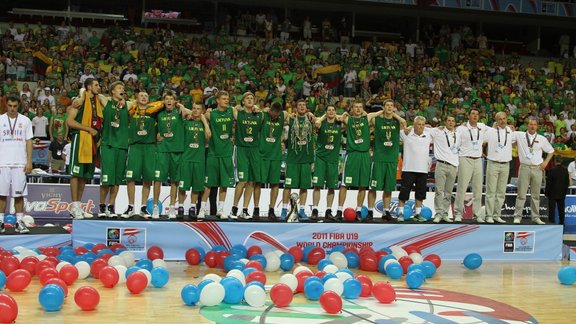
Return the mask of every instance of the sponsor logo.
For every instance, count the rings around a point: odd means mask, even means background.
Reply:
[[[60,197],[52,198],[46,201],[39,200],[33,201],[25,201],[25,209],[27,213],[34,212],[52,212],[55,214],[59,214],[65,212],[70,212],[72,208],[72,203],[70,202],[62,201]],[[95,202],[93,200],[89,200],[85,203],[81,203],[81,209],[86,212],[91,213],[96,206]],[[42,194],[43,199],[45,194]]]
[[[504,234],[504,253],[534,253],[535,247],[535,231],[505,231]]]
[[[106,227],[106,242],[109,247],[115,243],[120,243],[124,245],[129,250],[135,252],[146,252],[146,228],[133,228],[111,227]]]

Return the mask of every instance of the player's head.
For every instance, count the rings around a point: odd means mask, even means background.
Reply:
[[[352,105],[352,110],[351,108],[352,114],[352,115],[356,117],[360,117],[362,114],[364,109],[364,105],[363,102],[359,101],[355,101]]]
[[[305,115],[307,111],[306,102],[304,99],[299,99],[296,104],[297,110],[297,114],[301,116],[303,116]]]
[[[244,107],[252,108],[254,106],[255,102],[255,97],[253,93],[249,91],[247,92],[245,92],[242,97],[242,103]]]
[[[84,82],[84,87],[86,90],[94,95],[96,95],[100,93],[100,86],[98,80],[97,80],[93,78],[87,78]]]
[[[176,95],[174,91],[170,90],[166,90],[163,95],[163,102],[166,109],[171,110],[173,109],[176,103]]]
[[[224,109],[227,108],[229,105],[229,95],[227,91],[221,90],[223,91],[218,91],[216,95],[216,101],[219,109],[220,108]]]
[[[120,100],[124,98],[125,93],[124,88],[124,83],[120,81],[116,81],[112,83],[109,88],[113,98],[116,100]]]
[[[7,98],[7,112],[9,116],[13,118],[14,117],[18,114],[18,109],[20,105],[20,98],[12,95]]]
[[[334,106],[332,105],[328,105],[326,109],[326,116],[330,118],[334,118],[336,115],[336,110]]]
[[[200,103],[193,103],[191,111],[193,119],[194,118],[199,118],[201,115],[204,109],[203,105]]]
[[[394,112],[395,106],[394,102],[392,99],[388,99],[384,101],[384,110],[385,114],[391,114]]]
[[[269,110],[269,113],[272,118],[272,119],[276,119],[281,113],[283,109],[282,108],[282,104],[278,102],[273,102]]]
[[[149,97],[148,93],[144,91],[140,91],[137,95],[137,103],[140,105],[147,105],[149,102]]]

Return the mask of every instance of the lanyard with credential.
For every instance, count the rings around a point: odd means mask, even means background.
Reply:
[[[469,133],[471,142],[474,142],[472,133],[471,128],[468,128]],[[480,130],[481,129],[477,128],[477,137],[476,142],[480,141],[479,140]]]
[[[503,145],[501,146],[505,147],[507,143],[508,132],[505,127],[504,132],[505,130],[505,140]],[[500,144],[500,134],[499,130],[500,128],[497,129],[498,140],[498,144]]]
[[[448,148],[451,148],[451,145],[449,139],[448,133],[445,131],[444,130],[445,137],[447,142]],[[453,135],[454,143],[455,145],[456,139],[456,134],[454,131]]]
[[[529,138],[528,133],[525,133],[526,139],[529,149],[530,153],[534,152],[533,151],[533,147],[537,137],[537,134],[535,135],[533,141],[532,139],[532,143],[531,144]]]

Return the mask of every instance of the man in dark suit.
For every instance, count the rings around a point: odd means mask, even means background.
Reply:
[[[551,169],[547,171],[546,178],[546,184],[545,193],[548,199],[548,218],[550,223],[555,223],[555,208],[558,206],[559,224],[564,224],[565,210],[565,200],[570,184],[570,178],[566,167],[561,164],[561,157],[555,156],[554,163],[555,161],[555,166]]]

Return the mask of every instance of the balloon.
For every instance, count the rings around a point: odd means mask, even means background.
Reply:
[[[185,258],[189,265],[198,265],[200,262],[200,253],[195,248],[191,248],[186,251]]]
[[[349,222],[352,222],[356,220],[356,211],[352,208],[346,208],[343,213],[343,219]]]
[[[71,265],[71,263],[67,261],[63,261],[59,262],[55,269],[59,272],[62,268],[63,267],[66,265]]]
[[[18,269],[9,274],[6,280],[6,288],[13,292],[18,292],[22,291],[27,288],[31,281],[31,276],[29,272],[23,269]]]
[[[119,254],[119,256],[120,256],[124,259],[126,267],[130,267],[130,266],[134,265],[135,259],[133,252],[129,251],[124,251]]]
[[[424,282],[425,278],[425,276],[422,271],[417,270],[408,273],[405,278],[408,288],[413,289],[419,289]]]
[[[426,278],[432,278],[436,272],[437,270],[435,264],[430,261],[424,260],[421,264],[424,269],[424,272],[426,276]]]
[[[39,262],[38,258],[37,258],[33,256],[26,256],[20,263],[20,268],[23,269],[27,270],[31,275],[35,275],[36,274],[35,269],[36,264]]]
[[[237,304],[241,302],[243,298],[244,294],[244,287],[241,282],[237,278],[231,277],[226,277],[221,280],[220,284],[224,287],[225,291],[225,295],[223,301],[227,304]]]
[[[0,294],[0,323],[13,323],[16,319],[18,315],[18,306],[15,300],[10,296],[6,294]]]
[[[125,277],[127,278],[133,273],[139,270],[140,270],[140,268],[136,266],[133,266],[129,268],[128,267],[125,273]]]
[[[302,271],[298,273],[297,272],[296,276],[298,283],[296,290],[296,292],[304,292],[304,287],[306,279],[312,276],[312,273],[306,271]]]
[[[8,276],[14,271],[20,268],[20,261],[15,256],[11,255],[8,256],[4,257],[4,258],[0,263],[0,270],[2,271]]]
[[[280,267],[280,260],[279,256],[275,253],[274,252],[270,252],[265,255],[266,261],[265,271],[269,272],[273,272],[278,270]]]
[[[463,262],[465,266],[469,269],[473,270],[479,268],[482,264],[482,258],[479,254],[475,253],[470,253],[472,254],[469,254],[465,257]]]
[[[261,254],[263,253],[261,248],[258,246],[252,245],[254,246],[250,246],[247,250],[246,257],[249,258],[253,255],[256,254]]]
[[[236,244],[238,245],[234,245],[230,250],[231,255],[235,255],[239,257],[240,258],[245,258],[247,255],[247,250],[245,246],[240,244]]]
[[[91,311],[95,309],[99,303],[100,300],[100,296],[98,292],[95,288],[88,286],[79,287],[76,291],[74,295],[74,299],[76,304],[81,310],[86,311]]]
[[[347,260],[348,267],[354,269],[354,268],[358,268],[359,264],[359,255],[351,251],[348,252],[345,252],[344,254]]]
[[[206,274],[202,279],[203,280],[211,280],[218,283],[219,282],[222,280],[222,276],[221,278],[218,274],[212,273],[208,273],[210,274]]]
[[[51,278],[46,281],[46,284],[55,284],[61,287],[64,293],[65,297],[67,297],[69,292],[68,287],[64,281],[62,279],[58,278]]]
[[[335,274],[338,279],[343,283],[345,281],[349,279],[354,278],[354,276],[347,272],[343,271],[337,271]]]
[[[369,211],[367,207],[363,205],[361,208],[360,213],[361,217],[363,220],[366,219],[367,216]]]
[[[205,279],[201,281],[198,285],[198,292],[200,293],[203,289],[204,287],[210,283],[216,282],[210,279]]]
[[[253,268],[257,270],[262,271],[263,269],[262,264],[256,260],[252,260],[248,262],[247,262],[245,266],[247,268]]]
[[[44,268],[38,275],[38,277],[42,286],[44,286],[45,285],[47,280],[51,278],[57,278],[60,276],[59,275],[58,271],[54,268]]]
[[[303,253],[302,249],[296,246],[293,246],[289,248],[288,253],[292,255],[294,257],[295,263],[298,263],[302,261],[303,257]]]
[[[327,291],[333,291],[339,295],[339,296],[342,295],[344,288],[342,283],[339,279],[335,278],[331,278],[324,282],[324,290]]]
[[[423,258],[421,254],[419,253],[414,252],[414,253],[409,254],[409,258],[412,260],[414,264],[421,264],[423,262]]]
[[[429,220],[432,218],[432,211],[429,207],[423,206],[422,207],[420,213],[421,216],[428,221]]]
[[[437,269],[440,267],[441,263],[441,259],[438,255],[434,254],[430,254],[425,257],[424,260],[429,261],[431,261],[435,265]]]
[[[125,262],[124,258],[121,257],[117,255],[112,255],[108,260],[108,265],[113,266],[113,267],[117,265],[121,265],[125,266]]]
[[[119,274],[116,268],[115,268],[111,266],[106,266],[101,269],[99,274],[99,278],[105,288],[112,288],[118,283],[119,279]]]
[[[121,243],[115,243],[111,245],[110,248],[113,252],[116,252],[121,249],[126,249],[126,246]]]
[[[248,283],[252,281],[258,281],[265,285],[266,283],[266,275],[264,272],[260,271],[257,270],[250,273],[246,276],[246,282]]]
[[[313,273],[308,267],[304,266],[297,266],[293,271],[293,273],[296,277],[298,273],[303,272],[307,272],[311,274],[313,274]]]
[[[323,269],[324,272],[327,273],[336,273],[338,271],[338,267],[336,265],[332,264],[327,264]]]
[[[264,289],[256,285],[252,285],[245,288],[244,293],[244,298],[247,304],[251,306],[252,307],[262,307],[265,305],[266,297],[266,293]]]
[[[407,274],[413,271],[419,271],[423,274],[425,275],[424,268],[422,265],[418,264],[411,264],[408,268]]]
[[[38,298],[41,305],[46,311],[56,311],[60,310],[65,298],[64,291],[60,286],[53,284],[48,284],[41,289],[40,293]]]
[[[321,305],[321,306],[324,310],[325,311],[330,314],[335,314],[339,313],[342,309],[342,300],[340,296],[336,293],[331,291],[326,291],[322,293],[322,294],[319,301]]]
[[[7,279],[5,274],[1,271],[0,272],[0,290],[4,289],[6,283],[6,279]]]
[[[119,279],[117,284],[121,284],[125,283],[127,278],[126,276],[127,268],[123,265],[117,265],[113,267],[118,271]]]
[[[576,281],[576,268],[575,268],[571,266],[563,266],[558,272],[557,276],[560,282],[564,285],[571,285],[575,283]]]
[[[15,216],[11,214],[9,214],[4,217],[4,222],[5,224],[16,225],[17,220]]]
[[[360,269],[373,272],[377,271],[378,267],[378,262],[377,262],[375,254],[364,254],[360,259]]]
[[[162,259],[164,258],[164,254],[163,249],[157,246],[151,246],[147,251],[147,257],[149,260]]]
[[[324,270],[324,268],[328,265],[333,265],[333,262],[326,258],[319,261],[317,265],[318,270]]]
[[[212,268],[216,267],[217,261],[216,262],[217,255],[215,252],[211,251],[210,251],[206,253],[204,260],[205,264],[209,267]]]
[[[186,306],[193,306],[197,304],[199,300],[200,296],[200,294],[199,290],[196,286],[191,284],[188,284],[182,288],[181,293],[181,297]]]
[[[96,254],[102,250],[108,249],[107,245],[103,243],[99,243],[95,245],[91,248],[91,251]]]
[[[145,269],[149,271],[150,271],[153,269],[153,265],[151,260],[147,259],[142,259],[137,262],[136,261],[136,266],[141,267],[139,268]]]
[[[407,272],[408,267],[412,264],[413,264],[413,262],[411,258],[407,256],[402,256],[398,261],[402,267],[404,274],[408,273]]]
[[[270,291],[270,297],[273,303],[278,307],[285,307],[289,306],[292,301],[293,297],[293,293],[290,287],[284,284],[280,283],[273,286]]]
[[[407,205],[403,207],[403,216],[404,220],[409,220],[413,213],[412,208],[411,206],[407,206]]]
[[[347,258],[343,253],[339,252],[332,252],[329,256],[329,260],[336,266],[341,269],[341,268],[345,268],[348,267],[348,262]]]
[[[219,283],[212,282],[204,286],[200,293],[200,297],[199,302],[205,306],[215,306],[221,303],[225,296],[225,288]]]
[[[90,265],[85,261],[80,261],[73,265],[77,268],[78,272],[78,279],[86,279],[90,273]]]
[[[404,272],[402,267],[400,264],[396,263],[390,263],[386,268],[386,274],[392,279],[397,279],[401,278]]]
[[[156,259],[152,261],[153,265],[153,268],[161,267],[166,268],[168,267],[166,261],[165,261],[162,259]]]
[[[246,278],[243,272],[237,269],[232,269],[234,270],[229,271],[226,276],[229,277],[233,277],[239,280],[244,286],[246,283]]]
[[[147,286],[148,284],[148,280],[145,274],[139,271],[136,271],[128,276],[126,283],[126,285],[129,291],[133,294],[138,294],[142,292]]]
[[[90,272],[92,276],[96,279],[99,279],[99,275],[101,270],[105,267],[108,266],[107,261],[106,261],[102,259],[97,259],[91,264],[90,268]]]
[[[367,297],[371,295],[372,294],[373,284],[371,280],[371,279],[366,276],[362,275],[359,275],[355,277],[357,278],[356,279],[361,282],[362,288],[361,292],[359,296],[362,297]]]
[[[140,272],[144,273],[147,279],[148,286],[149,285],[151,285],[151,281],[152,277],[151,272],[145,269],[140,269],[136,272]]]
[[[343,283],[344,290],[343,291],[343,296],[348,299],[357,299],[360,295],[362,291],[363,287],[362,283],[357,279],[353,278],[352,278],[345,280]]]
[[[280,283],[282,283],[290,287],[293,292],[296,291],[296,290],[298,286],[298,279],[292,274],[287,273],[287,274],[282,275],[280,278]]]
[[[322,282],[318,279],[319,280],[314,280],[308,281],[312,278],[318,278],[316,277],[310,277],[305,281],[304,286],[304,295],[310,300],[317,300],[319,299],[321,294],[324,292],[324,288]]]
[[[392,303],[396,298],[396,293],[394,289],[389,283],[385,282],[377,282],[373,287],[372,295],[381,303],[386,304]]]
[[[285,253],[280,256],[280,267],[283,271],[287,271],[291,270],[295,263],[294,258],[291,254],[287,253]]]
[[[60,251],[57,247],[51,246],[52,247],[48,247],[45,249],[43,254],[50,257],[55,257],[59,255],[60,255]]]

